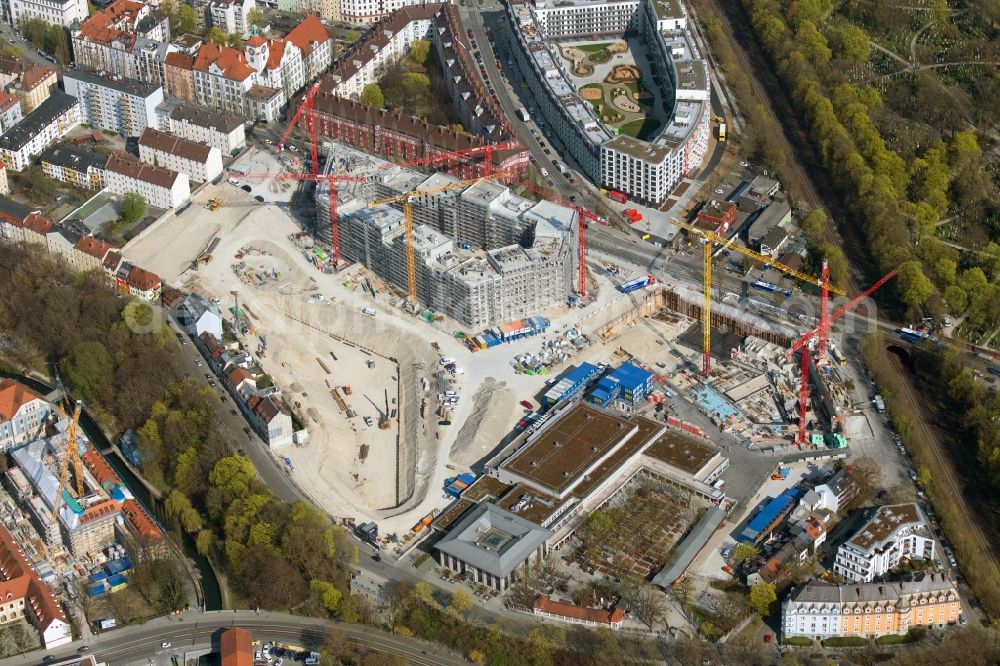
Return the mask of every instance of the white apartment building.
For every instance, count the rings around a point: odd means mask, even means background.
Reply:
[[[5,132],[19,122],[23,117],[20,100],[13,95],[0,91],[0,133]]]
[[[337,68],[331,71],[333,86],[332,92],[338,96],[358,100],[364,87],[381,79],[391,66],[408,53],[410,44],[417,39],[430,39],[433,17],[440,8],[440,3],[406,7],[394,13],[370,31],[365,39],[354,45],[350,51],[341,57]]]
[[[159,85],[122,77],[114,74],[102,74],[88,69],[78,69],[66,72],[63,77],[66,93],[79,99],[85,120],[95,127],[115,131],[125,137],[139,136],[145,127],[156,124],[156,107],[163,102],[163,90]]]
[[[192,65],[194,99],[202,104],[222,111],[256,119],[275,120],[280,116],[280,111],[292,92],[305,85],[305,76],[301,53],[293,43],[280,39],[268,40],[258,36],[247,41],[245,53],[229,47],[207,44],[200,48]]]
[[[692,37],[686,31],[687,17],[678,0],[646,0],[596,3],[583,0],[538,0],[534,3],[507,4],[510,29],[506,33],[515,65],[529,82],[540,115],[555,135],[558,143],[580,166],[589,179],[603,187],[624,193],[641,204],[660,205],[680,181],[699,165],[707,149],[710,131],[710,84],[707,68]],[[557,54],[553,40],[566,37],[617,36],[628,30],[638,32],[655,80],[664,82],[656,94],[662,99],[673,102],[664,124],[653,135],[640,139],[625,135],[604,124],[570,81],[564,61]]]
[[[850,539],[841,545],[837,553],[833,569],[836,574],[856,582],[870,582],[888,573],[904,559],[933,559],[935,550],[934,540],[927,528],[923,516],[915,503],[879,507],[872,518]]]
[[[320,20],[314,16],[306,16],[301,22],[286,35],[285,39],[294,44],[301,51],[306,80],[311,81],[317,78],[329,68],[332,61],[332,48],[333,40]]]
[[[41,396],[22,384],[12,379],[2,379],[0,383],[0,451],[6,451],[15,446],[35,439],[43,435],[45,424],[51,412],[49,403]]]
[[[214,0],[208,3],[208,14],[212,26],[220,28],[228,34],[237,34],[245,38],[250,35],[249,12],[257,7],[255,0]]]
[[[57,141],[67,132],[83,121],[79,99],[56,90],[30,114],[0,136],[0,158],[6,168],[15,171],[21,171],[29,166],[32,158],[42,153],[48,146]]]
[[[405,7],[426,4],[421,0],[339,0],[340,20],[351,23],[366,24],[378,21]]]
[[[172,135],[150,127],[143,131],[138,142],[140,159],[146,163],[170,169],[187,175],[190,180],[201,183],[212,180],[223,173],[222,152],[217,148]]]
[[[166,209],[176,208],[190,201],[190,188],[188,175],[163,167],[158,167],[146,164],[123,152],[115,152],[109,158],[105,173],[106,186],[111,192],[123,195],[129,192],[135,192],[144,197],[150,206]]]
[[[88,4],[86,0],[9,0],[9,12],[12,25],[22,28],[32,19],[40,19],[52,24],[56,24],[65,27],[70,27],[74,21],[84,21],[88,15]]]
[[[286,39],[268,39],[258,35],[246,40],[245,49],[247,63],[256,73],[256,84],[264,87],[282,90],[286,99],[290,98],[294,93],[305,85],[305,71],[301,50],[293,43]]]
[[[194,105],[182,104],[172,109],[168,119],[168,125],[170,132],[183,138],[217,148],[224,156],[246,147],[245,125],[240,118],[216,112],[210,109]]]

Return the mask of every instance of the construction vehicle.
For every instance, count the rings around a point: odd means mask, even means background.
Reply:
[[[779,466],[777,470],[772,474],[771,479],[774,480],[782,480],[787,479],[790,472],[790,467],[786,466]]]
[[[212,212],[216,211],[220,208],[225,204],[225,200],[221,198],[213,198],[209,200],[207,207]]]
[[[352,395],[352,389],[351,385],[346,385],[343,387],[343,391],[345,395]]]
[[[388,394],[387,389],[385,389],[385,411],[380,417],[378,427],[382,430],[388,430],[391,426],[391,420],[390,416]]]
[[[204,254],[199,256],[195,260],[195,267],[205,264],[209,263],[213,258],[211,254]]]

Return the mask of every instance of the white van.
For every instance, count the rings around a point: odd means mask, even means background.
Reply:
[[[543,177],[548,178],[549,174],[548,170],[544,167],[540,169],[540,171]]]
[[[363,307],[362,310],[363,314],[374,317],[377,313],[376,310],[370,307]]]
[[[450,357],[441,357],[440,361],[440,365],[444,366],[451,365],[455,363],[455,359]]]

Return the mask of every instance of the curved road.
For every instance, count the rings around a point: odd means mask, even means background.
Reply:
[[[272,640],[318,650],[331,630],[339,632],[352,642],[382,653],[390,653],[405,656],[409,663],[421,666],[456,666],[466,663],[463,657],[449,650],[433,646],[418,639],[390,634],[371,627],[338,623],[271,612],[231,611],[207,612],[190,611],[179,619],[161,618],[143,624],[119,628],[85,642],[80,641],[49,651],[40,650],[0,661],[0,666],[23,666],[27,664],[42,664],[46,654],[60,660],[73,656],[81,646],[87,645],[98,662],[104,661],[113,665],[145,661],[159,654],[180,654],[184,651],[218,644],[216,632],[231,627],[241,627],[251,632],[256,640]],[[172,648],[165,650],[160,647],[163,641],[172,642]]]

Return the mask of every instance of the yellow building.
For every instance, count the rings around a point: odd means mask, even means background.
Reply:
[[[905,634],[910,628],[918,626],[941,627],[958,622],[961,612],[961,603],[954,583],[940,574],[924,574],[909,582],[869,583],[835,585],[814,581],[792,592],[784,603],[782,613],[782,632],[784,636],[803,636],[820,640],[834,636],[858,636],[869,638],[894,634]]]

